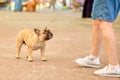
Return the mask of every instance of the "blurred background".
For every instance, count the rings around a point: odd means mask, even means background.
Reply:
[[[80,11],[84,8],[82,8],[84,1],[85,0],[0,0],[0,10],[5,10],[20,11],[25,11],[25,7],[22,5],[25,4],[28,2],[37,1],[37,4],[35,6],[35,11],[56,11],[67,10]],[[20,9],[18,10],[14,8],[16,8]]]

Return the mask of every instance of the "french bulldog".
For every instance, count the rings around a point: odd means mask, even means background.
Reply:
[[[53,38],[53,34],[50,30],[46,28],[44,29],[39,29],[35,28],[33,29],[24,29],[19,32],[17,38],[17,52],[18,50],[16,57],[16,59],[20,59],[20,53],[22,45],[25,44],[27,46],[28,50],[27,57],[28,57],[28,61],[31,62],[33,61],[32,56],[32,52],[33,50],[37,50],[40,49],[41,51],[41,57],[43,61],[44,61],[48,60],[46,59],[44,54],[45,52],[46,41],[51,40],[49,39]]]

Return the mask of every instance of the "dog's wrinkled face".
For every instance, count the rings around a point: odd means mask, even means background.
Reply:
[[[48,40],[52,38],[53,36],[53,35],[49,29],[47,30],[46,28],[43,32],[43,34],[45,34],[46,35],[45,40]]]
[[[47,28],[43,29],[40,30],[35,28],[34,31],[39,37],[46,41],[47,40],[51,39],[53,36],[52,32],[48,29]]]

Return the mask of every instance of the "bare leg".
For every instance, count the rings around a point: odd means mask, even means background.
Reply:
[[[103,37],[106,48],[108,56],[108,63],[112,65],[117,65],[118,64],[117,55],[116,44],[116,40],[113,28],[112,27],[112,22],[102,21],[101,21],[100,25],[103,35]]]
[[[99,56],[99,52],[102,40],[102,35],[99,23],[101,22],[98,20],[94,20],[93,23],[93,31],[92,35],[94,35],[92,37],[93,41],[92,39],[92,44],[91,55],[98,57]]]

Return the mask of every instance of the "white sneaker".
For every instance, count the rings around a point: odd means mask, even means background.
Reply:
[[[97,70],[93,73],[100,76],[104,76],[115,77],[120,77],[120,67],[110,69],[108,66],[104,67],[103,69]]]
[[[99,68],[100,67],[100,63],[99,58],[89,58],[89,56],[86,56],[88,57],[76,59],[75,61],[78,65],[82,66],[87,67]]]

